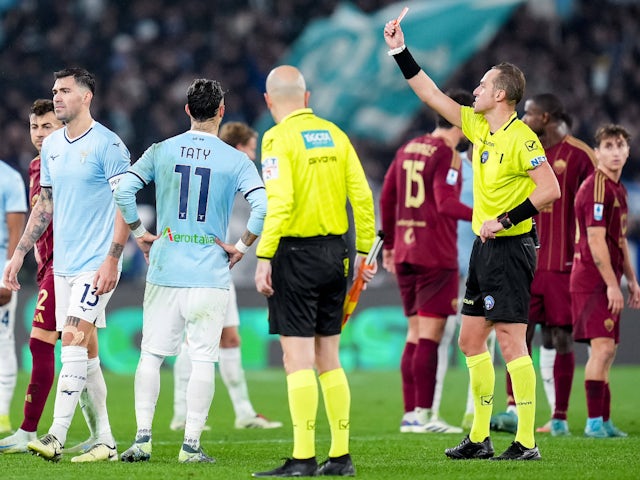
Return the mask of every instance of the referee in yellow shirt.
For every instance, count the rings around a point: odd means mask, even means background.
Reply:
[[[474,420],[469,434],[458,446],[444,450],[451,459],[490,458],[497,460],[536,460],[541,458],[534,435],[536,375],[527,349],[526,338],[531,284],[535,268],[536,257],[531,217],[560,197],[559,185],[538,138],[518,117],[514,109],[524,94],[525,80],[523,73],[513,64],[502,63],[491,68],[483,77],[473,93],[475,100],[473,107],[463,107],[444,94],[417,64],[405,46],[403,33],[397,21],[390,21],[384,27],[384,38],[408,83],[420,99],[454,125],[459,126],[474,145],[472,162],[474,203],[472,229],[477,236],[471,255],[463,307],[459,346],[466,357],[475,409]],[[494,449],[489,434],[494,392],[495,372],[486,344],[489,333],[494,329],[512,381],[518,417],[518,425],[515,440],[501,455],[494,457]]]
[[[277,125],[265,133],[262,142],[262,171],[268,198],[267,214],[261,239],[257,249],[258,262],[255,278],[257,290],[268,297],[270,333],[280,335],[294,437],[293,454],[283,465],[270,471],[254,473],[253,477],[281,477],[327,475],[353,476],[355,471],[349,452],[350,389],[338,356],[343,306],[346,294],[349,261],[343,236],[348,230],[347,200],[351,203],[356,231],[356,270],[376,238],[373,197],[358,156],[345,133],[332,123],[316,116],[308,106],[309,93],[302,74],[293,66],[280,66],[271,71],[266,80],[266,103]],[[315,454],[315,426],[318,403],[318,389],[314,366],[318,374],[331,434],[329,458],[318,466]],[[373,270],[366,271],[366,282],[373,278]]]

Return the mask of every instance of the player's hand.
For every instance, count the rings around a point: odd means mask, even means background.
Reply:
[[[480,229],[480,238],[483,243],[488,239],[493,239],[496,237],[496,233],[504,229],[503,225],[496,219],[491,219],[493,220],[488,220],[483,223]]]
[[[7,304],[11,301],[12,293],[13,292],[9,289],[4,287],[5,286],[0,286],[0,306],[3,306]]]
[[[19,290],[21,287],[18,281],[17,276],[23,264],[23,259],[14,252],[14,254],[9,262],[6,264],[3,275],[2,283],[4,287],[10,290],[15,291]]]
[[[363,281],[364,281],[363,290],[366,290],[367,286],[367,283],[371,281],[377,272],[377,261],[375,261],[370,265],[365,264],[366,257],[360,255],[356,255],[354,267],[354,275],[353,279],[355,280],[361,272],[361,276]]]
[[[108,256],[99,268],[94,277],[92,286],[94,290],[94,295],[98,296],[111,291],[116,287],[118,280],[118,259],[112,256]]]
[[[229,261],[229,269],[230,269],[243,258],[244,254],[237,249],[234,244],[224,243],[220,239],[216,237],[215,240],[216,244],[220,246],[227,253]]]
[[[620,314],[624,306],[624,298],[620,287],[616,285],[617,286],[608,286],[607,288],[608,310],[614,315]]]
[[[257,291],[262,294],[268,297],[272,296],[274,292],[272,285],[272,272],[271,261],[263,259],[258,259],[255,276],[255,282]]]
[[[144,256],[146,263],[149,264],[149,253],[152,245],[159,237],[159,235],[154,235],[147,231],[140,237],[135,238],[137,244]]]
[[[383,268],[390,273],[395,275],[396,271],[395,272],[394,249],[383,249],[382,254],[383,264]]]
[[[628,283],[629,296],[628,301],[628,307],[636,309],[640,308],[640,287],[637,281],[633,281]]]
[[[390,49],[394,49],[400,47],[405,44],[404,35],[400,26],[395,19],[386,23],[384,30],[384,38],[386,42]]]

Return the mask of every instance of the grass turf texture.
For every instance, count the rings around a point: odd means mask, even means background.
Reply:
[[[402,409],[399,372],[352,372],[348,374],[352,390],[351,451],[357,471],[357,479],[410,479],[435,478],[475,480],[488,479],[530,480],[534,478],[574,479],[639,479],[640,423],[637,412],[637,380],[640,376],[640,367],[614,367],[612,374],[613,419],[617,426],[630,434],[629,438],[589,439],[582,436],[586,416],[583,386],[584,374],[582,368],[576,372],[569,416],[572,437],[553,438],[548,434],[536,434],[543,459],[537,462],[452,461],[443,456],[444,449],[456,445],[465,434],[401,434],[398,430]],[[172,377],[170,371],[164,370],[153,430],[153,452],[150,462],[133,464],[114,462],[73,464],[67,454],[57,465],[27,454],[0,455],[3,479],[121,479],[144,480],[187,478],[192,479],[250,479],[251,472],[269,470],[281,464],[282,458],[290,456],[292,445],[284,373],[279,370],[253,371],[247,373],[252,400],[256,409],[271,418],[284,421],[285,427],[273,430],[237,430],[233,428],[234,415],[225,389],[217,376],[216,393],[208,423],[213,429],[202,434],[204,451],[218,459],[214,465],[186,465],[176,463],[183,433],[168,429],[172,411]],[[105,374],[109,391],[108,404],[112,427],[120,453],[130,446],[135,434],[135,421],[133,397],[133,377]],[[441,415],[452,425],[461,422],[466,400],[467,372],[463,369],[451,369],[447,375]],[[317,427],[317,461],[326,459],[330,438],[321,399]],[[12,421],[15,429],[23,411],[21,401],[28,377],[21,372],[12,407]],[[68,446],[85,439],[88,431],[78,410],[69,433]],[[504,369],[498,366],[494,413],[504,410]],[[538,378],[538,410],[536,426],[546,423],[550,415],[541,384]],[[498,455],[513,441],[513,435],[492,432],[492,439]],[[51,422],[53,401],[49,399],[38,434],[45,433]]]

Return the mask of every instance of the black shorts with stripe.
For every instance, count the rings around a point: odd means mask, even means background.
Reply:
[[[269,333],[287,336],[307,337],[335,335],[341,332],[343,309],[347,286],[348,256],[346,243],[340,235],[305,238],[282,237],[278,249],[272,261],[272,285],[275,293],[268,299],[269,315]]]
[[[536,252],[534,240],[529,233],[522,235],[489,239],[483,244],[479,237],[474,242],[469,265],[469,273],[461,313],[464,315],[481,316],[492,322],[527,323],[528,319],[530,299],[530,289],[536,266]]]

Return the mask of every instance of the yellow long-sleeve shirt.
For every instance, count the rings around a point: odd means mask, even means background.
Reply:
[[[312,109],[306,108],[294,111],[265,133],[262,142],[262,171],[268,198],[267,213],[261,238],[257,250],[257,257],[271,259],[275,254],[281,237],[310,237],[326,235],[342,235],[348,231],[347,198],[352,205],[356,234],[356,249],[362,253],[367,253],[373,244],[375,233],[375,221],[373,197],[359,159],[348,137],[335,124],[314,115]]]

